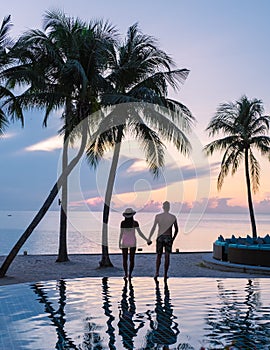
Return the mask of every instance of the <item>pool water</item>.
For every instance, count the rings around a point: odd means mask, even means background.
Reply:
[[[245,279],[181,278],[169,278],[167,285],[161,278],[158,284],[151,278],[134,277],[131,282],[116,278],[86,278],[13,285],[0,287],[0,350],[25,349],[45,350],[60,349],[141,349],[202,349],[222,349],[232,344],[238,349],[270,349],[270,280],[266,278],[249,280]]]

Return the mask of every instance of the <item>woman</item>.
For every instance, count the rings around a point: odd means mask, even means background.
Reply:
[[[126,219],[121,222],[120,229],[119,244],[119,248],[122,249],[123,267],[125,275],[124,278],[131,278],[134,267],[134,263],[136,248],[136,240],[135,229],[141,237],[142,237],[149,245],[151,241],[146,238],[140,229],[139,224],[133,217],[137,213],[131,208],[127,208],[123,214]],[[128,272],[128,250],[129,252],[129,263],[130,261],[129,270],[129,275]]]

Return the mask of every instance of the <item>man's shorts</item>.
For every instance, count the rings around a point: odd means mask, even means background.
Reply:
[[[165,248],[165,252],[171,253],[172,251],[172,245],[173,241],[171,236],[166,235],[162,235],[157,238],[156,247],[156,253],[158,254],[162,254],[163,252],[163,247]]]

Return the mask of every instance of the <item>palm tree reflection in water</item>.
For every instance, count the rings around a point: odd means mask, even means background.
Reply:
[[[62,350],[70,349],[83,350],[102,350],[102,340],[98,328],[99,328],[95,323],[91,321],[91,317],[86,319],[86,329],[84,332],[83,340],[82,344],[77,347],[74,343],[68,336],[64,328],[66,322],[65,313],[64,309],[66,304],[66,282],[63,280],[59,280],[57,284],[59,289],[59,298],[58,302],[59,306],[58,310],[55,310],[51,301],[50,303],[47,293],[43,290],[45,289],[43,285],[39,283],[32,285],[31,287],[38,296],[39,302],[44,304],[44,309],[50,315],[48,316],[52,321],[53,325],[56,327],[57,339],[58,339],[56,344],[55,349]]]
[[[124,286],[122,290],[122,299],[120,303],[119,321],[118,323],[119,333],[122,337],[122,341],[124,348],[129,349],[134,349],[134,341],[133,339],[137,334],[140,328],[144,326],[144,321],[136,321],[140,323],[139,324],[136,329],[136,325],[133,318],[136,313],[136,307],[135,303],[134,290],[131,280],[125,279],[124,282]],[[129,294],[127,293],[129,288]]]
[[[147,314],[150,321],[150,325],[151,331],[149,331],[146,337],[147,345],[142,349],[160,349],[162,345],[163,350],[169,349],[169,346],[176,343],[178,334],[180,333],[177,322],[175,321],[176,317],[173,314],[173,309],[171,304],[170,293],[167,282],[164,282],[164,304],[163,302],[159,286],[159,282],[156,280],[156,302],[155,307],[156,319],[157,320],[153,321],[152,316],[152,312],[148,311]]]
[[[56,328],[57,337],[58,339],[55,348],[60,350],[65,349],[78,349],[76,345],[69,339],[64,329],[65,322],[66,322],[64,309],[66,304],[66,284],[64,280],[60,280],[58,283],[59,293],[59,300],[58,302],[59,306],[58,310],[55,310],[52,302],[50,302],[46,292],[42,289],[43,285],[39,283],[32,285],[31,287],[38,296],[39,302],[44,304],[45,311],[49,314],[48,318],[49,317]]]
[[[112,324],[115,319],[115,318],[112,313],[111,308],[110,295],[109,290],[108,279],[109,278],[105,277],[102,280],[102,285],[103,303],[103,307],[105,315],[108,317],[107,326],[107,330],[106,332],[109,336],[109,349],[112,350],[116,350],[115,343],[115,329]]]
[[[265,308],[265,313],[261,313],[262,304],[260,294],[259,281],[248,280],[245,290],[246,296],[244,300],[240,300],[239,288],[229,289],[224,287],[224,281],[219,281],[218,284],[219,297],[221,302],[218,310],[212,307],[209,313],[206,321],[209,333],[207,337],[211,339],[210,346],[223,346],[217,349],[223,349],[224,345],[233,344],[238,349],[266,349],[267,344],[269,347],[270,331],[270,317],[269,312],[266,312],[270,308]]]

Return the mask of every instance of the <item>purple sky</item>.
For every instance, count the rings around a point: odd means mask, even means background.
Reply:
[[[270,2],[266,0],[255,1],[245,0],[206,0],[202,1],[192,0],[174,0],[167,2],[156,0],[130,2],[121,0],[113,1],[89,1],[79,0],[47,1],[31,0],[26,2],[10,1],[1,2],[0,11],[2,18],[10,13],[14,26],[11,33],[13,37],[30,28],[41,28],[43,15],[47,9],[61,9],[68,15],[86,20],[100,18],[107,19],[116,26],[123,36],[130,25],[137,22],[143,32],[154,36],[159,40],[161,48],[170,53],[179,68],[190,68],[190,75],[178,94],[173,93],[172,97],[178,99],[190,108],[197,120],[195,132],[202,145],[210,141],[204,131],[219,104],[224,102],[237,100],[244,94],[251,98],[260,98],[264,103],[266,113],[270,113],[269,79],[270,75],[270,43],[269,39],[270,27],[269,15],[270,11]],[[47,129],[42,128],[42,115],[36,111],[27,114],[24,131],[18,124],[10,125],[5,138],[0,139],[0,190],[1,196],[0,209],[11,210],[37,210],[55,181],[60,153],[59,148],[52,151],[31,151],[27,148],[56,135],[60,125],[58,116],[51,116]],[[235,191],[225,188],[224,192],[218,193],[211,189],[209,204],[217,198],[218,209],[228,210],[228,198],[241,197]],[[260,195],[257,199],[258,204],[265,207],[270,191],[268,185],[267,173],[269,168],[269,163],[262,163],[263,172]],[[93,170],[88,170],[93,179],[93,186],[87,190],[95,197],[96,186],[95,182],[96,176]],[[174,170],[168,168],[169,178],[172,183],[178,179],[174,177]],[[198,168],[196,177],[205,176],[204,168]],[[211,179],[213,189],[215,186],[216,173]],[[232,187],[237,186],[240,180],[237,178],[235,183],[231,180]],[[131,185],[128,180],[122,190]],[[208,161],[215,163],[217,158]],[[211,211],[211,204],[206,207]],[[196,198],[200,202],[204,198]],[[185,176],[191,176],[186,171]]]

